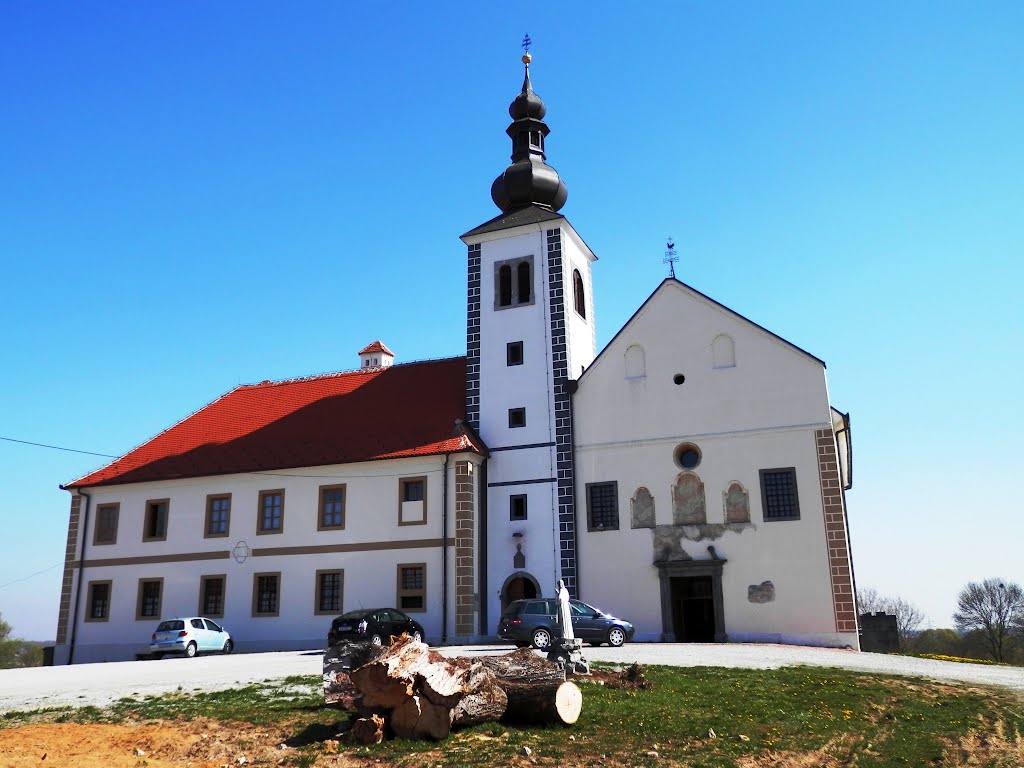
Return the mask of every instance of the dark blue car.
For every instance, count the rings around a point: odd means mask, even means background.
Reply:
[[[503,611],[497,632],[501,638],[512,642],[521,647],[532,646],[539,649],[547,648],[554,639],[560,638],[561,633],[557,618],[558,600],[553,598],[538,598],[514,601]],[[617,648],[633,638],[635,629],[631,623],[613,616],[579,600],[570,600],[574,636],[593,645],[605,643]]]

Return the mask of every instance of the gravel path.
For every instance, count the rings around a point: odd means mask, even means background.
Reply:
[[[295,651],[285,652],[202,657],[194,659],[168,658],[158,661],[138,661],[8,670],[0,670],[0,712],[53,707],[94,705],[103,706],[124,697],[140,697],[178,690],[192,691],[228,689],[251,683],[294,676],[321,675],[322,651]],[[627,664],[638,662],[645,665],[704,666],[765,669],[793,665],[836,667],[862,672],[926,677],[953,683],[993,685],[1024,691],[1024,672],[1022,668],[957,663],[832,649],[762,644],[630,644],[620,648],[586,648],[583,653],[588,660]],[[438,649],[447,655],[485,655],[509,652],[510,646],[455,646]]]

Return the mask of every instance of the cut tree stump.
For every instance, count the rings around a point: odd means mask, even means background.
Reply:
[[[438,740],[446,738],[450,734],[451,721],[449,708],[431,702],[423,696],[414,695],[391,712],[390,725],[395,735],[403,738],[414,739],[428,738]]]

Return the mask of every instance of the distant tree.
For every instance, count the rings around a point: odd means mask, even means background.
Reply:
[[[975,582],[968,583],[960,592],[953,618],[958,630],[965,634],[976,630],[983,637],[987,651],[996,662],[1004,662],[1011,653],[1014,633],[1024,625],[1024,591],[1018,584],[997,578],[991,578],[979,583]]]
[[[964,638],[958,632],[950,628],[932,628],[921,631],[914,640],[915,652],[958,657],[971,657]]]
[[[882,612],[895,615],[897,619],[897,628],[899,636],[901,650],[906,651],[912,649],[920,627],[924,620],[924,615],[916,605],[899,596],[882,595],[873,586],[857,590],[857,603],[859,613]]]
[[[3,620],[0,614],[0,669],[33,666],[40,666],[42,662],[42,648],[39,644],[10,638],[10,634],[12,629],[9,623]]]

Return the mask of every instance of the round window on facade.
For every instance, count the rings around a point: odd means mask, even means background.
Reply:
[[[675,463],[681,468],[687,470],[692,470],[698,467],[701,462],[701,451],[694,445],[689,443],[685,443],[678,446],[675,450],[674,455]]]

